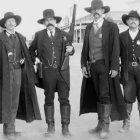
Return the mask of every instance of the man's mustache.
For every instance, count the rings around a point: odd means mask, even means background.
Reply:
[[[52,26],[54,27],[54,25],[50,23],[47,25],[47,27]]]

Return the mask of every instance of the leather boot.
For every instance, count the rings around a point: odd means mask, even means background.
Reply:
[[[102,139],[106,139],[108,137],[109,127],[109,123],[110,123],[109,119],[111,111],[111,104],[100,104],[101,114],[102,127],[100,132],[99,133],[99,137]]]
[[[17,132],[15,129],[15,125],[16,115],[18,113],[13,112],[12,114],[11,112],[11,122],[9,123],[5,123],[3,126],[3,131],[4,135],[9,136],[20,136],[21,134],[21,132]]]
[[[44,105],[44,109],[46,120],[47,125],[48,123],[48,128],[46,133],[45,134],[46,137],[49,137],[54,134],[55,130],[54,123],[54,105],[50,106]]]
[[[122,127],[119,131],[122,133],[128,131],[130,127],[130,117],[132,109],[132,105],[134,104],[131,103],[125,103],[126,106],[127,116],[123,121],[123,126]]]
[[[62,127],[62,135],[65,137],[70,138],[71,136],[70,132],[69,131],[69,126],[68,128],[70,121],[70,105],[65,106],[61,105],[60,106],[61,119]]]
[[[97,108],[98,118],[98,122],[97,126],[93,129],[88,132],[90,133],[95,133],[99,132],[102,128],[101,114],[100,104],[98,102],[97,104]]]

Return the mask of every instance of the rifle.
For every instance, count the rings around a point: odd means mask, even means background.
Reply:
[[[69,37],[69,41],[66,45],[66,46],[71,45],[69,44],[73,42],[74,28],[75,24],[76,12],[76,4],[73,5],[73,10],[72,21],[70,26],[69,35],[70,39]],[[62,70],[66,69],[68,67],[69,63],[69,53],[67,52],[66,51],[65,55],[61,69]]]

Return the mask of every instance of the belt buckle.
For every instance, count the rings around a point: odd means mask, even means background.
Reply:
[[[137,62],[132,62],[132,66],[137,66]]]
[[[95,63],[97,61],[94,59],[93,58],[92,63]]]

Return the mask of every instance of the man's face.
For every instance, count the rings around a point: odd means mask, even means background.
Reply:
[[[98,9],[92,10],[92,12],[91,12],[95,20],[97,20],[101,18],[104,12],[104,9],[100,8]]]
[[[53,18],[46,18],[44,22],[44,24],[47,28],[47,29],[51,30],[55,28],[56,22],[57,21]]]
[[[139,26],[140,22],[138,18],[136,17],[128,17],[130,18],[126,21],[129,27],[132,28],[137,28]]]
[[[16,20],[14,18],[10,18],[8,19],[7,19],[4,25],[5,25],[6,29],[11,31],[12,29],[13,31],[16,26]]]

